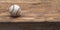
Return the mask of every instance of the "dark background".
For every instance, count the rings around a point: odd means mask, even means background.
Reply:
[[[0,30],[60,30],[60,23],[58,22],[16,22],[18,23],[11,22],[13,23],[9,22],[0,22]]]

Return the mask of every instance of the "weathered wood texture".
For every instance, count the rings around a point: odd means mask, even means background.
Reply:
[[[0,22],[42,22],[46,21],[51,22],[60,22],[60,0],[0,0]],[[21,9],[21,17],[13,18],[9,16],[9,12],[8,8],[12,5],[14,4],[16,4],[20,5]]]

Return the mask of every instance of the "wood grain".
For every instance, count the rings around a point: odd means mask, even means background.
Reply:
[[[44,21],[51,22],[60,22],[60,0],[0,0],[0,22],[46,22]],[[9,11],[8,8],[12,5],[14,4],[18,4],[21,8],[21,17],[14,18],[10,17]]]

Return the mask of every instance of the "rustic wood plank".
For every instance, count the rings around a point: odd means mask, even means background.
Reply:
[[[0,22],[42,22],[46,21],[51,22],[60,22],[60,3],[59,5],[60,0],[44,0],[46,1],[42,0],[5,0],[7,1],[3,0],[0,0]],[[17,4],[21,6],[21,17],[13,18],[9,16],[8,8],[11,7],[9,6],[13,4]]]

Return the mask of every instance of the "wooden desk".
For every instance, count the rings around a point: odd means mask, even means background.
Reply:
[[[43,21],[52,22],[60,22],[60,2],[59,4],[60,0],[44,0],[46,1],[42,0],[16,0],[18,1],[14,0],[0,0],[0,22],[45,22]],[[8,9],[10,5],[13,5],[11,4],[16,4],[20,5],[21,9],[21,17],[13,18],[9,16],[9,14]]]

